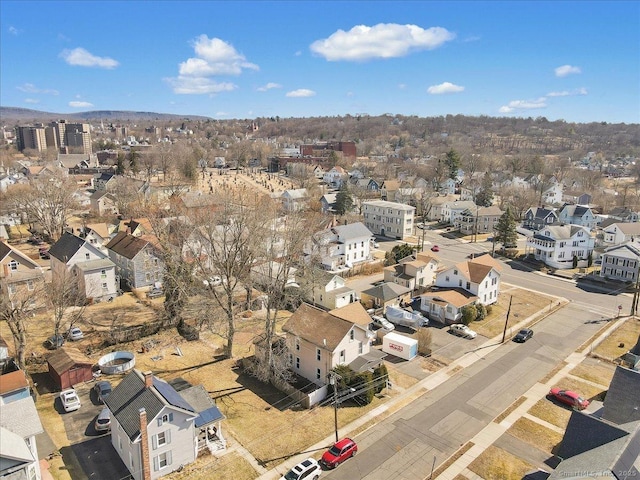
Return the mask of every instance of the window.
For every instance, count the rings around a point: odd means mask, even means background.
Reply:
[[[317,361],[321,361],[321,350],[322,349],[318,348],[316,350],[316,355]]]
[[[363,343],[361,342],[359,342],[358,347],[358,354],[362,354],[363,352]]]
[[[169,414],[165,414],[158,418],[158,425],[159,427],[163,425],[165,423],[172,422],[173,420],[173,413],[167,413]]]
[[[339,356],[340,358],[340,362],[344,363],[345,359],[345,350],[341,350]]]
[[[154,450],[165,445],[169,444],[171,440],[171,433],[169,429],[165,431],[161,432],[152,437],[152,442]]]
[[[296,338],[295,341],[295,347],[296,351],[300,351],[300,343],[298,338]]]
[[[300,369],[300,358],[298,357],[296,357],[296,368],[299,369]]]
[[[11,295],[15,294],[16,290],[16,289],[15,285],[11,284],[9,284],[7,285],[8,291],[8,293]]]
[[[459,287],[462,287],[462,279],[459,279]]]
[[[88,260],[90,260],[90,254],[88,253],[85,254],[85,259]]]
[[[154,458],[154,470],[157,471],[162,469],[170,465],[172,460],[171,457],[171,451],[166,452],[162,453],[161,454],[155,457]]]
[[[471,285],[470,282],[467,282],[466,285],[466,289],[469,290],[470,290]]]
[[[350,340],[351,341],[353,341],[355,336],[355,332],[352,328],[349,334]]]
[[[321,371],[319,367],[316,372],[316,378],[319,380],[321,377]]]
[[[19,263],[14,260],[11,260],[8,264],[10,270],[15,271],[18,269]]]
[[[108,288],[108,284],[105,282],[106,283],[102,283],[102,288],[106,290]]]
[[[34,289],[34,282],[32,280],[28,280],[27,283],[27,287],[29,291],[35,290]]]

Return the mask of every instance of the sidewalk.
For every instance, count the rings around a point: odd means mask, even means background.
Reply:
[[[464,368],[485,357],[496,349],[501,346],[502,333],[486,341],[486,342],[475,350],[467,353],[453,362],[410,387],[384,404],[372,410],[363,416],[338,430],[339,437],[341,438],[382,414],[386,412],[393,413],[399,409],[395,408],[407,398],[417,394],[423,389],[432,390],[458,373],[460,368]],[[491,423],[472,440],[476,445],[451,466],[445,473],[449,472],[455,466],[460,465],[460,469],[452,476],[443,476],[438,478],[452,479],[459,473],[507,429],[502,426],[507,420],[512,418],[513,413],[499,425]],[[270,480],[277,479],[295,465],[309,457],[308,453],[293,456],[277,467],[259,476],[258,480]],[[565,298],[558,297],[560,305],[540,316],[538,312],[522,320],[511,328],[518,330],[526,325],[536,317],[537,323],[569,302]],[[336,440],[333,432],[332,434],[314,445],[307,448],[308,451],[321,450],[332,444]],[[530,405],[523,411],[517,410],[520,416],[529,409]],[[539,400],[539,394],[535,401]]]

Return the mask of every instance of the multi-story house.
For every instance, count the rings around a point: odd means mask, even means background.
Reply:
[[[288,212],[294,212],[304,210],[307,208],[309,199],[307,189],[304,188],[300,189],[295,189],[287,190],[282,193],[281,198],[284,210]]]
[[[451,289],[457,288],[467,291],[478,298],[478,302],[485,305],[489,305],[497,302],[500,289],[502,266],[488,254],[486,254],[468,261],[459,263],[453,266],[441,270],[437,273],[435,283],[436,287]]]
[[[577,225],[592,229],[597,225],[597,220],[590,207],[581,205],[573,205],[567,204],[562,207],[558,216],[559,223],[565,225]]]
[[[116,178],[115,174],[104,172],[95,176],[94,181],[94,186],[97,191],[107,191],[110,186],[116,183]]]
[[[381,200],[388,201],[394,201],[395,199],[396,193],[400,187],[400,181],[396,180],[384,180],[380,188],[380,196]]]
[[[446,325],[446,324],[459,323],[462,317],[462,308],[468,305],[474,304],[478,301],[478,297],[463,289],[449,289],[426,293],[420,295],[420,311],[427,316],[430,320],[434,320]]]
[[[417,253],[416,255],[410,256],[400,260],[398,264],[383,268],[384,281],[401,285],[412,290],[422,289],[432,285],[435,281],[436,272],[439,265],[439,260],[434,256],[424,253]]]
[[[453,202],[459,199],[459,196],[454,194],[449,194],[445,195],[441,195],[434,197],[430,198],[428,204],[426,208],[425,214],[426,220],[432,221],[445,222],[445,216],[444,211],[447,207],[449,203]]]
[[[601,257],[601,262],[600,277],[608,279],[634,283],[637,282],[640,262],[640,243],[632,241],[606,248]]]
[[[311,240],[305,247],[304,251],[307,258],[317,257],[325,270],[332,271],[350,269],[354,266],[371,260],[371,253],[370,248],[373,235],[369,229],[360,222],[335,226],[314,234]]]
[[[595,239],[591,234],[589,228],[577,225],[554,225],[546,227],[527,238],[526,248],[528,252],[532,250],[536,260],[540,260],[552,268],[563,269],[573,268],[574,258],[577,259],[577,267],[587,266],[589,257],[593,254]]]
[[[484,234],[494,232],[496,226],[500,218],[504,212],[497,206],[493,205],[489,207],[478,207],[476,206],[470,209],[467,209],[462,212],[459,220],[460,226],[460,232],[465,235],[476,234]]]
[[[348,172],[343,168],[339,166],[334,166],[323,174],[323,182],[336,188],[340,188],[342,185],[342,183],[348,179]]]
[[[115,265],[104,253],[84,239],[66,232],[62,236],[49,250],[53,282],[69,282],[73,285],[78,296],[93,301],[111,300],[117,296],[117,289]]]
[[[89,197],[90,201],[90,207],[93,212],[99,216],[108,215],[118,215],[118,211],[117,200],[115,196],[104,190],[97,190]]]
[[[457,201],[449,202],[442,204],[442,217],[440,221],[448,223],[455,228],[460,228],[462,220],[463,213],[468,210],[473,211],[477,208],[476,204],[472,201],[466,201],[457,200]]]
[[[403,240],[407,237],[412,235],[414,223],[414,216],[416,208],[412,206],[381,200],[376,201],[369,201],[363,202],[363,213],[365,226],[374,234]]]
[[[311,299],[314,304],[328,310],[331,310],[343,307],[357,301],[357,292],[352,288],[346,286],[346,281],[338,275],[324,274],[321,273],[313,279],[313,285],[311,293]]]
[[[116,266],[116,273],[119,277],[121,286],[130,289],[134,289],[161,285],[164,274],[164,263],[156,245],[145,236],[139,237],[120,231],[106,246],[109,257]]]
[[[615,223],[608,226],[603,229],[603,242],[607,245],[618,245],[638,239],[640,239],[640,223],[626,223],[618,222],[620,223]]]
[[[106,254],[106,245],[112,237],[112,233],[117,227],[114,225],[109,225],[106,223],[96,223],[94,224],[87,224],[82,231],[82,235],[86,241]]]
[[[608,217],[619,221],[623,223],[634,223],[639,221],[640,217],[639,213],[626,206],[621,206],[619,207],[615,207],[609,212]]]
[[[552,185],[542,192],[541,203],[547,205],[554,205],[561,204],[563,200],[563,185],[559,183],[553,183]]]
[[[42,300],[42,288],[44,284],[44,272],[39,264],[17,249],[4,242],[0,241],[0,295],[10,302],[18,304],[22,302],[36,309],[43,306]]]
[[[133,370],[117,385],[104,401],[111,414],[111,444],[131,473],[131,477],[136,480],[148,479],[155,480],[193,462],[197,457],[200,450],[207,448],[211,451],[226,449],[226,442],[222,436],[220,422],[224,417],[201,386],[193,386],[178,392],[168,383],[148,372]]]
[[[42,478],[36,441],[36,436],[44,431],[37,412],[33,399],[29,396],[4,404],[0,410],[0,439],[2,446],[0,450],[0,478],[10,480],[19,479],[38,480]]]
[[[531,207],[524,213],[523,227],[530,230],[537,231],[547,226],[558,222],[558,216],[554,209],[539,207]]]
[[[370,353],[370,346],[371,332],[364,326],[345,320],[313,306],[303,303],[282,327],[290,354],[291,370],[319,386],[329,384],[329,372],[338,365],[348,365],[361,356]]]

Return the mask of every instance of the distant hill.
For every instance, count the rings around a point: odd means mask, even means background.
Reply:
[[[189,120],[206,120],[210,118],[208,117],[193,115],[184,115],[147,112],[125,111],[113,111],[109,110],[72,113],[55,113],[15,107],[4,107],[0,106],[0,120],[2,124],[39,122],[44,122],[62,119],[80,121],[103,121],[114,122],[121,121],[126,122],[137,121],[141,122],[146,121],[166,121]]]

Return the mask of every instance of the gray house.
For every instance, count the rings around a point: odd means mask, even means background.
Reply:
[[[106,246],[110,258],[116,266],[116,272],[120,279],[121,286],[128,288],[140,288],[154,286],[161,283],[164,273],[164,264],[157,249],[145,236],[137,237],[125,232],[119,232]]]

